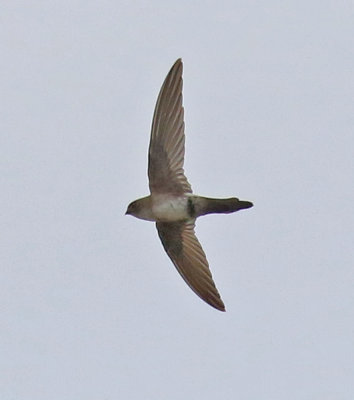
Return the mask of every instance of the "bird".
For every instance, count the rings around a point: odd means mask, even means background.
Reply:
[[[159,237],[166,252],[179,273],[192,290],[203,300],[211,306],[220,311],[225,311],[225,306],[217,289],[212,276],[205,253],[195,234],[195,222],[198,217],[212,213],[231,213],[252,207],[253,202],[240,200],[235,197],[223,199],[212,198],[195,195],[184,173],[185,137],[184,111],[182,97],[183,78],[182,80],[183,66],[182,60],[180,57],[173,65],[167,75],[159,92],[153,116],[148,154],[148,174],[150,195],[136,200],[129,204],[126,213],[140,219],[155,222]]]

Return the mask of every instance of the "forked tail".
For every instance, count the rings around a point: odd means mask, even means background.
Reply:
[[[212,198],[202,197],[198,197],[195,202],[196,207],[196,216],[206,215],[212,213],[232,213],[242,209],[246,209],[253,206],[252,202],[240,200],[237,198],[218,199]]]

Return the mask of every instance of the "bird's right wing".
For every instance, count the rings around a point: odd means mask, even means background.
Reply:
[[[184,112],[182,104],[182,77],[183,65],[181,59],[178,59],[172,67],[165,79],[159,94],[155,108],[152,125],[149,149],[148,170],[150,193],[170,193],[175,194],[192,193],[191,187],[184,174],[183,164],[184,164],[185,141],[184,128]]]
[[[197,295],[211,306],[221,311],[225,311],[225,307],[213,280],[205,254],[195,234],[194,230],[195,224],[193,220],[188,222],[157,222],[156,225],[159,236],[166,251],[173,263],[184,280]]]

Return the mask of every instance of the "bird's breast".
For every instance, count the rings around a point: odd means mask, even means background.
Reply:
[[[156,195],[152,196],[152,211],[156,221],[171,221],[169,222],[185,220],[189,218],[188,209],[188,200],[187,196]]]

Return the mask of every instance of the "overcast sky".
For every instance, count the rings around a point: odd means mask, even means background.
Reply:
[[[6,400],[178,400],[182,399],[267,400],[352,400],[354,396],[354,69],[354,6],[352,1],[165,1],[54,1],[10,0],[0,5],[0,116],[0,272],[0,398]],[[196,229],[227,310],[224,314],[206,305],[185,285],[162,248],[154,224],[124,215],[128,202],[148,194],[147,157],[151,121],[158,92],[172,64],[181,56],[184,63],[184,96],[186,135],[186,173],[195,193],[212,197],[234,196],[254,202],[254,208],[226,216],[216,215],[199,218]]]

